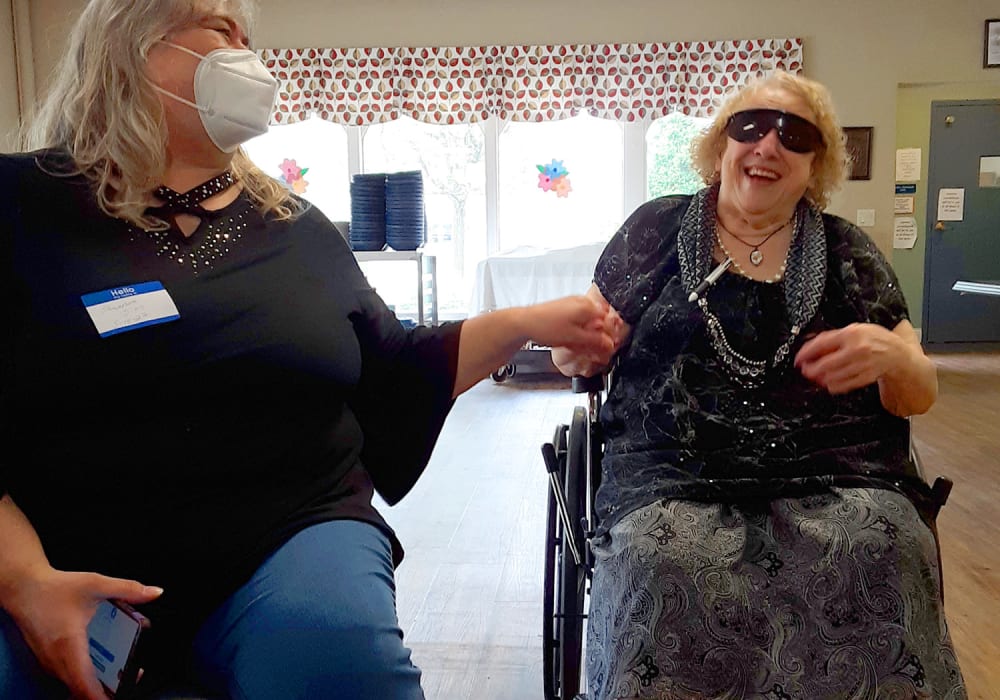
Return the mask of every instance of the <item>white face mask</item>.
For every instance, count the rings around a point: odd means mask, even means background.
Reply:
[[[203,56],[187,48],[164,40],[163,43],[199,58],[200,62],[194,76],[194,103],[157,86],[156,90],[198,110],[203,125],[210,139],[223,152],[230,153],[247,140],[267,132],[269,120],[278,88],[278,82],[261,62],[253,51],[245,49],[216,49]]]

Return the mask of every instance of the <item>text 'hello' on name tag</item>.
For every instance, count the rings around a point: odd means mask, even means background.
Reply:
[[[160,282],[154,281],[114,288],[80,296],[100,336],[105,337],[179,319],[179,312],[171,297]]]

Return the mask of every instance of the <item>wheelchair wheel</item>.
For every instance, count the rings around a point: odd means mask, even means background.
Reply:
[[[572,700],[580,691],[587,577],[586,562],[576,563],[566,541],[563,523],[557,512],[556,500],[550,487],[548,503],[543,616],[543,680],[546,700]],[[567,509],[575,540],[583,557],[586,545],[581,523],[586,506],[586,452],[588,421],[585,409],[577,406],[570,426],[557,429],[554,443],[560,466],[560,480],[564,489]]]

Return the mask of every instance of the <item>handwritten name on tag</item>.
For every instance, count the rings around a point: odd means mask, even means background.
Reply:
[[[160,281],[153,281],[119,287],[83,295],[81,299],[100,336],[105,337],[179,319],[179,311]]]

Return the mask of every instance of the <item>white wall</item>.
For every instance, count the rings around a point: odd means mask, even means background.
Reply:
[[[17,75],[14,45],[14,25],[12,0],[0,0],[0,152],[14,149],[13,135],[18,128],[19,118]]]

